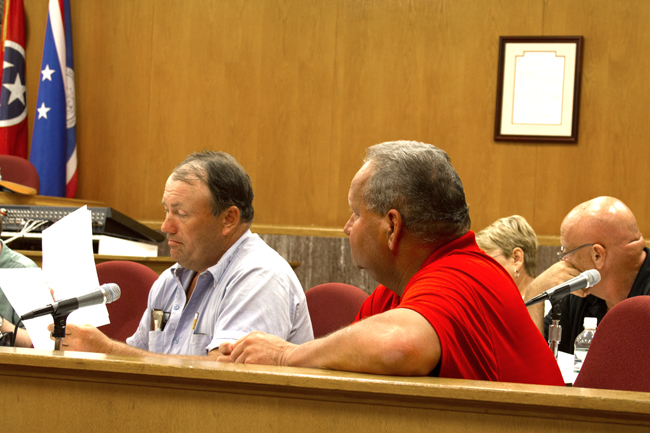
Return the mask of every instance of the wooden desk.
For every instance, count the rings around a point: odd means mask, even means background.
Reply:
[[[102,432],[127,431],[147,432],[151,431],[322,432],[487,432],[633,432],[650,431],[650,394],[430,378],[399,378],[307,369],[221,364],[205,361],[186,361],[167,359],[119,357],[85,353],[38,351],[30,349],[0,348],[0,405],[3,409],[2,431],[50,431],[55,432],[88,431]]]

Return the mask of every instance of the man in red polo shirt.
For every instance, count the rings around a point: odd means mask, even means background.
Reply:
[[[554,385],[563,386],[561,374],[552,353],[532,322],[514,282],[504,269],[476,245],[461,181],[444,151],[428,144],[400,141],[379,144],[368,149],[363,165],[352,181],[349,193],[349,202],[353,213],[344,229],[350,240],[353,263],[381,284],[363,305],[355,323],[323,338],[300,345],[294,345],[264,333],[254,332],[232,344],[221,344],[219,361],[311,367],[391,375],[430,375],[443,377]]]

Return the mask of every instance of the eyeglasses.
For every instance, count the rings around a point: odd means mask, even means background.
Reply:
[[[589,244],[585,244],[567,252],[564,251],[566,247],[562,246],[561,247],[561,251],[557,253],[559,261],[563,261],[568,255],[573,253],[583,248],[588,247],[595,245],[595,243],[587,243]]]

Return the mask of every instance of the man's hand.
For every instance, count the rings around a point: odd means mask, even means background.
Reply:
[[[216,359],[219,362],[227,362],[257,364],[282,366],[287,364],[284,363],[288,354],[295,349],[296,345],[287,342],[279,337],[257,331],[243,337],[233,344],[231,343],[224,343],[220,345],[219,350],[222,355]]]
[[[219,352],[219,355],[217,359],[216,358],[217,362],[233,362],[230,358],[230,354],[231,354],[235,343],[231,343],[227,342],[225,343],[221,343],[217,350],[215,350]]]
[[[559,261],[551,266],[536,278],[529,286],[527,290],[526,297],[528,299],[532,298],[538,295],[579,275],[581,273],[567,261]]]
[[[66,336],[62,341],[62,350],[82,351],[86,352],[103,353],[109,354],[112,351],[113,341],[96,328],[90,325],[82,325],[66,324]],[[54,324],[50,324],[47,329],[52,333],[54,329]]]

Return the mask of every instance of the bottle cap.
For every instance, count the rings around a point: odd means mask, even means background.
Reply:
[[[597,318],[593,317],[585,317],[584,320],[583,324],[585,329],[588,328],[596,328],[597,326]]]

